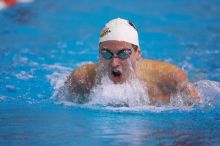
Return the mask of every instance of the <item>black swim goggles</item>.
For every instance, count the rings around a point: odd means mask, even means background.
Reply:
[[[122,60],[124,60],[128,58],[129,58],[132,53],[132,51],[133,53],[135,49],[134,48],[130,49],[125,48],[117,52],[116,55],[114,54],[106,48],[101,48],[100,50],[100,54],[101,54],[103,58],[108,59],[112,59],[113,57],[118,58]]]

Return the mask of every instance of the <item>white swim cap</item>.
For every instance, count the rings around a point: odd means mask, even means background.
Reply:
[[[124,19],[118,18],[116,19],[110,20],[105,26],[100,35],[99,43],[110,40],[114,40],[123,41],[139,46],[138,34],[136,29],[134,25],[129,21]]]

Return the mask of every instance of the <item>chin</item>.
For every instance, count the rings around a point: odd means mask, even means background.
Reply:
[[[126,82],[126,80],[121,77],[119,77],[111,76],[110,79],[114,82],[112,83],[118,84],[122,84]]]
[[[121,84],[126,82],[126,78],[124,77],[124,73],[122,71],[118,70],[113,70],[115,71],[110,71],[108,75],[109,75],[109,78],[116,84]]]
[[[112,80],[114,84],[121,84],[125,83],[125,81],[117,80],[110,79]]]

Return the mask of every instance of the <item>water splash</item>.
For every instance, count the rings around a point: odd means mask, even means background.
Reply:
[[[199,81],[194,83],[194,84],[196,88],[201,94],[204,98],[204,103],[210,105],[215,105],[219,106],[220,104],[220,82],[213,81],[207,80],[201,80]]]
[[[146,91],[146,89],[140,81],[136,79],[133,79],[123,84],[115,84],[109,79],[107,75],[101,79],[101,84],[98,85],[92,88],[90,95],[90,100],[89,104],[96,104],[109,105],[118,107],[123,106],[127,107],[142,106],[147,105],[149,104],[149,100],[148,95],[145,91]]]
[[[132,110],[136,111],[139,110],[143,111],[147,110],[154,111],[160,111],[178,109],[188,110],[192,109],[192,106],[187,106],[184,104],[185,96],[180,94],[173,96],[170,104],[151,105],[149,98],[146,92],[148,90],[144,87],[142,82],[135,78],[133,78],[127,82],[123,84],[115,84],[111,81],[107,75],[104,75],[101,79],[100,83],[95,86],[91,89],[90,95],[88,97],[89,101],[83,104],[83,106],[93,108],[104,108],[104,109],[128,111]],[[52,74],[47,76],[54,90],[52,97],[56,99],[56,103],[60,104],[64,104],[66,106],[75,106],[80,104],[75,103],[74,100],[69,100],[70,95],[64,85],[65,80],[66,81],[67,77],[72,69],[63,67],[59,65],[52,65],[47,67],[55,71]],[[193,84],[196,88],[204,98],[204,102],[200,105],[220,105],[220,100],[216,97],[219,97],[220,93],[220,83],[218,82],[206,80],[201,80]],[[74,98],[73,96],[70,98]]]
[[[55,65],[45,65],[45,68],[51,70],[55,71],[51,74],[46,76],[49,80],[51,85],[52,86],[54,91],[51,98],[56,98],[60,100],[65,100],[66,96],[65,92],[66,92],[64,84],[65,80],[66,82],[67,77],[70,73],[72,69],[70,68],[65,67],[58,64],[53,64]]]

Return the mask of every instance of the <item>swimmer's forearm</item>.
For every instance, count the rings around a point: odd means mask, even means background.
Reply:
[[[65,84],[66,90],[67,88],[68,96],[68,100],[73,101],[76,103],[83,103],[89,99],[87,98],[89,93],[87,89],[81,84],[70,75],[66,81]]]
[[[183,70],[179,69],[178,70],[174,76],[174,83],[176,83],[177,87],[176,85],[176,88],[178,92],[180,90],[183,94],[184,95],[190,98],[190,101],[195,102],[200,102],[202,101],[202,97],[191,82],[189,82],[187,75]]]
[[[77,94],[87,93],[88,91],[84,83],[84,82],[81,81],[76,78],[74,77],[76,76],[72,76],[72,73],[68,78],[66,82],[65,83],[65,84],[68,88],[69,91],[73,93],[73,92]]]

